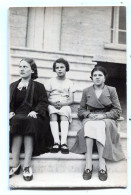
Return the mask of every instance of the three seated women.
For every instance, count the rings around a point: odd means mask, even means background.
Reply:
[[[10,150],[12,153],[12,166],[8,175],[11,177],[16,174],[20,174],[21,165],[19,161],[20,153],[24,148],[25,156],[23,171],[23,178],[27,181],[32,180],[33,176],[31,165],[31,159],[33,155],[39,155],[48,152],[56,153],[61,150],[61,153],[68,154],[69,150],[67,145],[67,138],[69,126],[69,122],[71,122],[71,112],[70,105],[74,102],[73,94],[75,90],[73,88],[72,82],[66,78],[66,71],[69,71],[69,65],[67,61],[63,59],[56,60],[53,66],[53,69],[56,73],[58,77],[51,79],[46,93],[44,85],[33,80],[37,78],[37,68],[34,60],[27,58],[21,60],[19,65],[20,75],[20,80],[12,83],[10,87]],[[121,147],[119,135],[117,131],[117,124],[116,120],[120,117],[121,112],[121,108],[115,88],[105,85],[107,74],[106,70],[100,66],[96,66],[91,73],[91,78],[94,84],[90,87],[83,90],[82,98],[80,103],[80,107],[78,111],[78,115],[82,121],[83,127],[77,134],[75,145],[70,150],[72,152],[81,154],[85,153],[86,159],[86,163],[82,179],[87,180],[91,179],[93,170],[92,154],[94,141],[96,141],[99,159],[99,165],[98,176],[100,180],[105,181],[108,176],[107,172],[106,159],[113,161],[118,161],[123,159],[124,155]],[[60,125],[61,129],[61,142],[59,136],[58,120],[59,116],[61,121]],[[55,101],[52,97],[56,97]]]

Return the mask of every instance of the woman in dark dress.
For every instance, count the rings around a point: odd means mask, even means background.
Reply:
[[[38,82],[34,81],[34,79],[38,78],[37,73],[37,68],[34,60],[29,58],[25,58],[20,61],[19,67],[20,75],[21,79],[15,82],[10,85],[10,112],[9,116],[10,118],[10,152],[12,152],[12,166],[10,169],[9,175],[10,179],[13,175],[20,173],[21,165],[19,161],[20,153],[22,150],[25,154],[25,157],[23,171],[23,178],[27,181],[32,180],[33,176],[31,165],[31,160],[32,156],[36,156],[49,151],[49,148],[52,144],[53,140],[49,125],[48,106],[48,101],[47,96],[44,85]]]
[[[117,161],[124,159],[124,153],[123,153],[120,141],[120,137],[117,131],[117,120],[120,116],[121,112],[121,107],[118,98],[117,93],[115,88],[110,86],[105,85],[106,77],[107,79],[107,74],[106,69],[100,66],[96,66],[91,73],[91,78],[94,84],[90,87],[86,88],[83,92],[79,110],[78,111],[78,115],[82,121],[83,127],[78,133],[76,141],[74,145],[70,151],[76,153],[82,154],[85,153],[86,158],[86,162],[85,169],[83,173],[83,180],[87,180],[91,179],[92,175],[93,168],[92,159],[92,154],[94,139],[96,142],[99,158],[99,167],[98,176],[100,180],[105,181],[108,177],[107,173],[106,160]]]

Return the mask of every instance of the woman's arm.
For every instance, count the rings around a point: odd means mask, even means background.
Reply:
[[[112,90],[110,90],[110,94],[112,103],[112,109],[108,112],[105,113],[105,118],[114,119],[115,119],[115,120],[119,118],[122,111],[121,108],[117,93],[115,88],[112,88]]]
[[[72,104],[74,101],[74,94],[75,93],[71,92],[69,94],[69,98],[66,102],[54,101],[56,102],[49,100],[48,100],[50,105],[54,106],[55,108],[59,109],[64,106],[68,106]],[[50,92],[48,92],[47,90],[47,95],[49,99],[49,97]]]
[[[10,113],[14,113],[15,111],[13,101],[14,103],[13,99],[12,95],[13,97],[13,83],[11,83],[10,86],[10,98],[9,109]],[[12,116],[14,115],[10,114],[9,119],[11,117],[12,119],[11,115]]]
[[[65,102],[58,102],[58,104],[60,107],[67,106],[71,106],[69,105],[73,104],[74,100],[74,94],[75,93],[71,92],[69,94],[69,99]]]
[[[50,93],[51,92],[47,91],[48,100],[49,104],[55,107],[55,108],[59,108],[61,106],[58,106],[58,101],[52,101],[49,99]]]
[[[51,92],[47,91],[48,102],[50,105],[55,106],[56,102],[57,101],[52,101],[49,99],[50,93]]]
[[[37,105],[33,108],[33,112],[34,111],[44,117],[45,116],[47,111],[48,111],[48,103],[49,105],[47,95],[44,85],[39,83],[39,85],[35,87],[37,87],[37,93],[38,91],[37,97],[38,95],[38,100]]]
[[[82,119],[87,117],[90,113],[90,112],[91,111],[87,110],[87,106],[86,102],[87,102],[86,94],[86,90],[84,90],[82,96],[82,98],[80,104],[80,108],[78,110],[78,116]]]

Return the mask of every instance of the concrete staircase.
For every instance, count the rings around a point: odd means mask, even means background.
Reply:
[[[93,174],[92,179],[88,181],[84,181],[82,177],[82,175],[85,165],[85,155],[81,154],[82,155],[78,154],[71,153],[64,155],[66,154],[61,154],[61,152],[60,152],[56,154],[47,153],[34,158],[33,156],[32,161],[33,174],[34,178],[31,182],[25,182],[22,177],[22,170],[20,175],[12,177],[9,181],[9,184],[10,188],[39,188],[51,188],[49,189],[56,188],[87,188],[85,189],[92,188],[99,188],[104,187],[108,188],[117,187],[121,187],[123,188],[127,186],[127,174],[126,176],[127,168],[127,163],[126,159],[119,162],[114,162],[106,161],[108,172],[108,177],[107,181],[103,182],[98,179],[98,156],[97,154],[93,154]],[[68,144],[70,149],[75,140],[76,132],[75,130],[69,130],[68,139]],[[122,144],[122,146],[126,157],[126,136],[124,133],[120,133]],[[20,161],[23,167],[24,161],[24,154],[21,154]],[[11,163],[11,153],[10,155],[10,165]]]
[[[67,74],[67,77],[72,80],[74,81],[75,85],[77,88],[78,92],[82,90],[86,87],[91,85],[90,74],[91,71],[96,63],[94,62],[92,62],[93,56],[94,55],[90,55],[70,54],[62,52],[50,52],[46,51],[34,50],[22,48],[11,48],[10,53],[10,65],[11,82],[17,79],[19,76],[18,66],[21,59],[25,57],[30,57],[34,59],[38,67],[38,71],[39,81],[45,84],[45,86],[47,81],[48,83],[48,79],[56,75],[53,71],[52,69],[53,63],[56,59],[61,57],[67,59],[69,62],[70,66],[70,70]]]
[[[82,174],[85,166],[85,155],[82,155],[71,153],[65,155],[60,153],[54,154],[48,153],[32,158],[32,166],[34,174],[34,179],[30,182],[25,182],[22,177],[22,173],[19,175],[14,177],[9,180],[9,184],[11,188],[71,188],[86,188],[117,187],[126,187],[127,183],[126,173],[127,171],[127,159],[116,163],[107,161],[108,176],[108,181],[103,182],[98,179],[98,155],[93,153],[93,175],[92,179],[88,181],[84,181],[82,178]],[[49,78],[55,75],[52,70],[52,64],[57,58],[62,57],[68,60],[70,64],[70,71],[67,76],[73,81],[77,89],[75,95],[75,101],[71,108],[72,108],[72,116],[73,120],[70,126],[68,134],[68,144],[70,149],[73,146],[77,133],[81,127],[81,121],[78,119],[77,112],[82,93],[82,90],[86,87],[91,85],[92,83],[90,80],[90,73],[95,64],[92,60],[94,55],[69,54],[64,52],[53,52],[36,50],[24,48],[18,48],[12,47],[10,51],[10,64],[11,62],[10,75],[11,75],[10,80],[12,82],[18,78],[18,65],[20,61],[23,57],[31,57],[35,60],[38,67],[39,81],[44,83],[45,87]],[[123,149],[125,153],[125,156],[127,156],[126,151],[127,138],[126,133],[121,131],[121,124],[123,120],[122,116],[118,121],[118,130],[120,134]],[[21,163],[23,166],[24,157],[21,153]],[[10,165],[12,161],[10,153]]]

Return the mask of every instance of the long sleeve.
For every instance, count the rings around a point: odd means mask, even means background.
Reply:
[[[112,103],[112,107],[110,111],[105,113],[106,114],[106,118],[113,119],[118,119],[119,118],[122,111],[121,108],[117,93],[115,88],[112,88],[112,90],[110,90],[110,95]]]
[[[37,104],[34,108],[34,111],[39,112],[37,113],[44,117],[46,115],[48,108],[48,101],[47,94],[45,88],[43,84],[40,84],[36,87],[38,87],[37,92],[38,94],[37,95],[38,97]]]
[[[82,96],[82,98],[80,104],[80,108],[78,110],[78,114],[79,118],[83,119],[84,118],[88,116],[90,112],[91,111],[87,110],[87,105],[86,104],[87,100],[86,95],[86,90],[84,90]]]
[[[14,109],[12,97],[12,84],[10,84],[10,99],[9,112],[14,112]]]
[[[20,81],[19,79],[18,81],[16,81],[10,84],[10,98],[9,96],[10,100],[9,111],[11,112],[15,112],[14,101],[16,89],[17,86]]]

